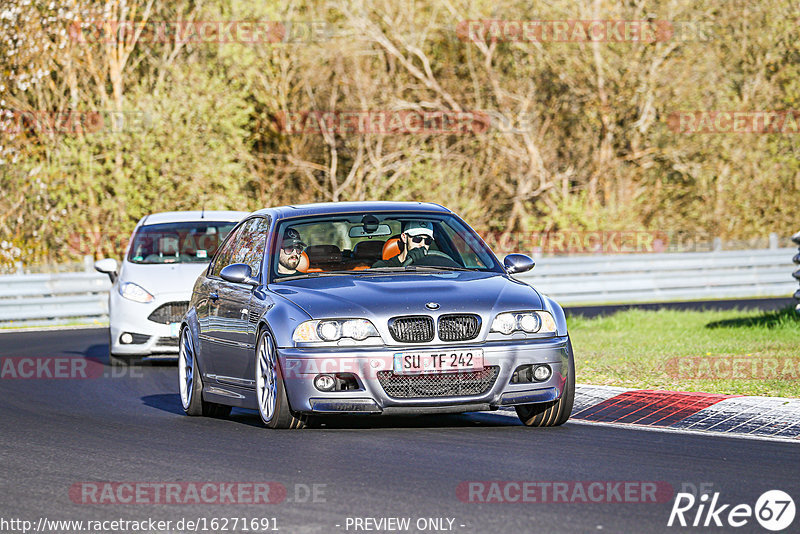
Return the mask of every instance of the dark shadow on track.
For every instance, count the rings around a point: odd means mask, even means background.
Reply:
[[[676,310],[687,310],[702,311],[707,310],[758,309],[766,311],[772,311],[781,310],[790,305],[794,308],[795,300],[787,296],[787,298],[765,298],[692,301],[655,303],[584,306],[564,306],[567,317],[578,315],[588,318],[611,315],[618,312],[632,309],[651,310],[669,309]]]
[[[72,350],[68,351],[62,351],[66,354],[74,354],[82,356],[85,358],[107,363],[108,359],[108,344],[96,344],[89,346],[85,351],[76,351]]]
[[[142,402],[147,406],[171,413],[183,416],[184,414],[179,395],[180,394],[177,393],[173,394],[158,394],[145,396],[141,398]]]
[[[84,358],[100,362],[106,366],[110,366],[109,355],[109,347],[107,343],[90,345],[86,350],[82,351],[68,350],[63,352],[66,354],[73,354],[82,356]],[[131,365],[146,367],[176,367],[177,361],[177,355],[169,354],[163,355],[149,356],[141,358],[136,357],[131,360]]]
[[[790,306],[778,311],[764,313],[756,317],[749,317],[725,320],[712,322],[707,324],[706,328],[714,329],[719,328],[748,328],[752,327],[767,328],[775,328],[789,323],[800,324],[800,319],[795,312],[793,307]]]
[[[354,416],[314,417],[306,429],[313,430],[355,430],[405,428],[464,428],[522,426],[521,422],[516,419],[488,412],[471,412],[473,413],[409,416]],[[185,417],[178,394],[160,394],[141,397],[142,402],[147,406]],[[238,408],[234,408],[230,415],[219,419],[249,426],[266,429],[256,411]]]
[[[462,428],[518,426],[522,424],[518,420],[486,412],[474,413],[409,416],[398,416],[394,415],[386,416],[354,416],[314,417],[306,430],[357,430],[405,428],[409,429],[438,428]],[[264,427],[257,413],[253,411],[235,408],[227,419],[250,426]]]
[[[322,418],[312,424],[311,429],[363,430],[368,429],[413,428],[464,428],[510,426],[513,424],[510,419],[490,414],[479,414],[483,417],[476,418],[469,414],[443,414],[441,415],[400,416],[343,416],[332,418]]]

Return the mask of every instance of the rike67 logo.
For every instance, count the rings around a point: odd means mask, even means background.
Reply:
[[[713,495],[703,494],[697,498],[691,493],[677,493],[668,521],[667,526],[694,527],[720,527],[727,526],[737,528],[747,525],[754,518],[765,529],[776,532],[784,530],[790,526],[794,521],[796,510],[794,501],[788,494],[780,490],[771,490],[762,494],[757,500],[753,508],[748,504],[731,505],[719,503],[720,493],[716,491]]]

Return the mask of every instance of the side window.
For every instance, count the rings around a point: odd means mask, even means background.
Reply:
[[[465,267],[483,269],[487,268],[487,263],[480,258],[475,251],[480,250],[479,245],[474,238],[465,232],[457,232],[446,223],[443,227],[460,257],[462,263]]]
[[[234,231],[230,237],[225,243],[223,247],[219,250],[214,259],[209,276],[215,277],[219,277],[221,270],[226,266],[234,262],[230,260],[235,250],[239,235],[242,233],[243,227],[240,227]]]
[[[256,217],[246,222],[238,236],[235,251],[229,263],[244,263],[250,266],[252,271],[252,276],[256,277],[260,275],[262,259],[265,251],[266,239],[269,227],[269,218]]]

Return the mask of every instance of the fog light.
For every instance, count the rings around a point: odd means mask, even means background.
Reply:
[[[126,332],[121,335],[120,340],[122,344],[128,344],[132,343],[133,339],[131,334]]]
[[[314,384],[317,389],[321,391],[330,391],[334,388],[336,383],[334,377],[330,375],[321,374],[316,376],[314,380]]]
[[[550,378],[551,374],[551,370],[549,366],[545,365],[541,365],[534,368],[533,376],[536,381],[545,381]]]

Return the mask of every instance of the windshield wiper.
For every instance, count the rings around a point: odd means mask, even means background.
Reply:
[[[423,271],[427,272],[448,271],[456,271],[479,272],[479,270],[462,267],[447,266],[406,265],[408,266],[390,267],[380,267],[354,271],[350,270],[338,271],[328,271],[312,272],[275,279],[273,282],[278,282],[309,278],[313,278],[325,276],[364,275],[372,275]]]
[[[288,280],[293,280],[305,278],[314,278],[324,276],[333,275],[331,276],[339,275],[339,276],[343,275],[354,274],[354,271],[321,271],[317,272],[310,272],[297,275],[281,277],[273,281],[278,282]]]
[[[438,266],[416,265],[410,265],[405,269],[410,270],[422,270],[445,271],[476,271],[476,269],[472,269],[463,267],[453,266]],[[412,267],[414,269],[408,269]]]

